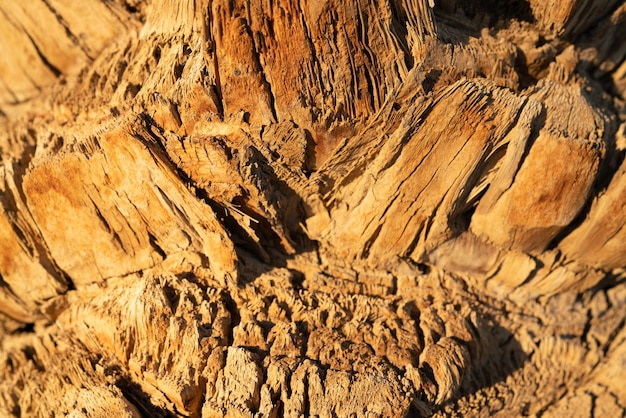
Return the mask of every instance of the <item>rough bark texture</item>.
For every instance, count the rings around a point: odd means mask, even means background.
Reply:
[[[0,416],[137,417],[142,416],[243,417],[316,416],[623,416],[626,405],[626,127],[626,5],[618,0],[512,1],[400,0],[301,1],[291,0],[84,0],[35,0],[0,4]]]

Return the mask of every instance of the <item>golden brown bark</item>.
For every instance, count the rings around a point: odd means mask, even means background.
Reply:
[[[620,37],[626,22],[626,5],[615,0],[468,2],[449,0],[254,1],[88,0],[76,5],[58,0],[0,3],[0,158],[0,415],[18,416],[341,416],[620,416],[626,406],[623,364],[626,359],[626,194],[625,190],[626,46]]]

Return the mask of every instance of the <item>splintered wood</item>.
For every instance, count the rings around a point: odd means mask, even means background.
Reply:
[[[626,407],[626,192],[626,48],[623,41],[626,7],[618,1],[513,2],[397,0],[320,1],[90,0],[75,5],[55,0],[0,3],[0,339],[0,416],[142,417],[206,417],[601,416],[620,416]]]

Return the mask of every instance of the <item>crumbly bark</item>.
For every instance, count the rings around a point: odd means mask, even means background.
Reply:
[[[622,366],[626,360],[625,209],[625,48],[619,39],[626,17],[626,6],[616,1],[512,2],[500,8],[498,2],[354,1],[341,2],[253,1],[85,1],[75,8],[55,0],[0,4],[0,125],[0,414],[32,416],[258,416],[619,416],[626,406]]]

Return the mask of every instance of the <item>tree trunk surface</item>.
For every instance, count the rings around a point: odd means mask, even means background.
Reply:
[[[227,0],[34,0],[0,2],[0,416],[155,417],[323,417],[482,416],[603,417],[624,416],[626,395],[626,4],[617,0],[509,0],[349,0],[345,1]]]

